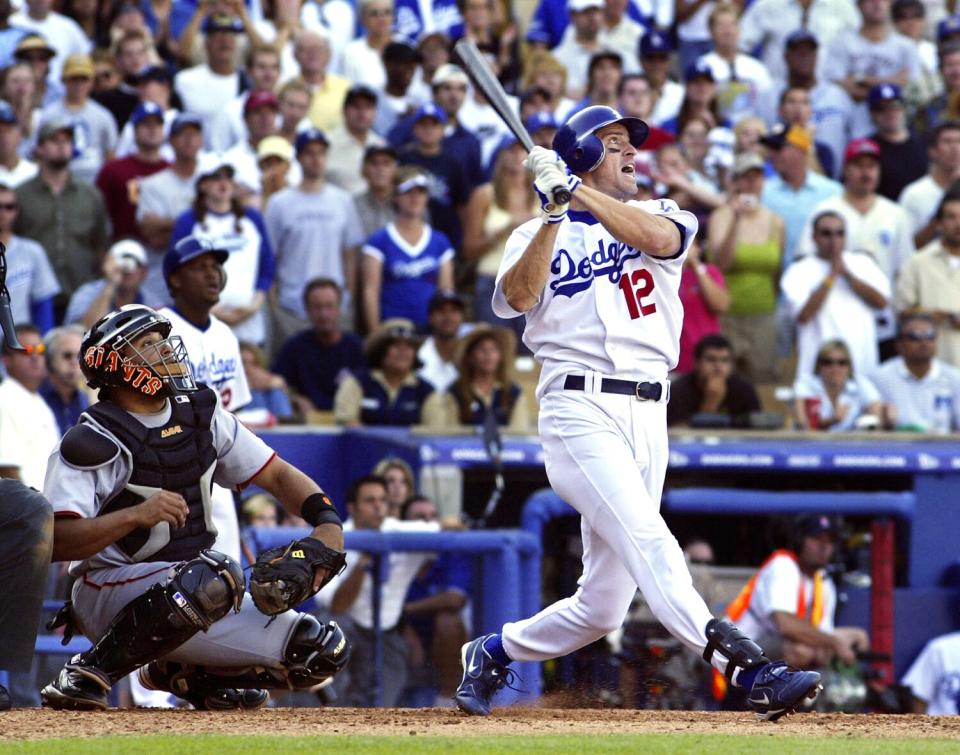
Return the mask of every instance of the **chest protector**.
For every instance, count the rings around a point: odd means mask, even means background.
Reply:
[[[104,400],[89,408],[85,414],[112,433],[130,453],[132,470],[123,490],[109,501],[97,515],[103,515],[139,504],[162,489],[181,494],[188,505],[188,515],[184,527],[172,529],[165,522],[148,529],[135,529],[115,544],[134,561],[180,561],[192,558],[213,545],[217,531],[212,522],[210,497],[217,458],[211,425],[216,405],[216,395],[211,389],[204,387],[194,393],[176,395],[170,400],[171,414],[169,421],[160,427],[148,428],[114,403]]]
[[[432,386],[419,377],[415,385],[403,385],[392,403],[386,389],[366,370],[356,376],[363,390],[360,419],[364,425],[389,426],[409,426],[419,424],[421,420],[421,409],[424,402],[433,390]]]

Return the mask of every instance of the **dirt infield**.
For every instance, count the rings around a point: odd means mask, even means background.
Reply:
[[[151,734],[310,735],[382,735],[465,736],[573,734],[651,734],[656,733],[780,735],[831,737],[861,736],[960,739],[960,718],[913,716],[821,714],[798,714],[775,724],[758,724],[751,714],[567,709],[514,708],[497,710],[490,718],[472,719],[448,709],[382,710],[280,708],[241,713],[224,713],[160,710],[115,710],[93,713],[78,713],[25,709],[0,713],[0,740],[31,740],[56,738]]]

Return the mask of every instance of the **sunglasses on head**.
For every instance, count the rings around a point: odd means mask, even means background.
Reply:
[[[848,359],[842,358],[824,358],[819,361],[820,366],[849,366],[850,362]]]
[[[927,331],[916,331],[903,333],[903,336],[906,340],[918,342],[927,341],[934,341],[937,337],[937,333],[933,330],[929,330]]]

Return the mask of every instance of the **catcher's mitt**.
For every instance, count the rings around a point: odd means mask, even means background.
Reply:
[[[249,584],[249,590],[257,608],[264,614],[275,615],[294,607],[317,592],[313,586],[315,572],[318,568],[328,570],[321,584],[320,589],[346,566],[346,554],[331,548],[312,536],[293,541],[285,547],[272,548],[261,553],[252,568]]]

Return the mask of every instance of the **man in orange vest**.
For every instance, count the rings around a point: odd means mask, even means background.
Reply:
[[[799,544],[796,550],[778,549],[772,553],[726,609],[725,615],[775,657],[783,657],[788,664],[805,667],[826,665],[835,657],[847,664],[855,662],[855,651],[869,648],[868,634],[860,627],[835,627],[836,588],[824,569],[831,562],[835,548],[835,530],[830,518],[824,515],[812,515],[801,518],[794,530]]]

